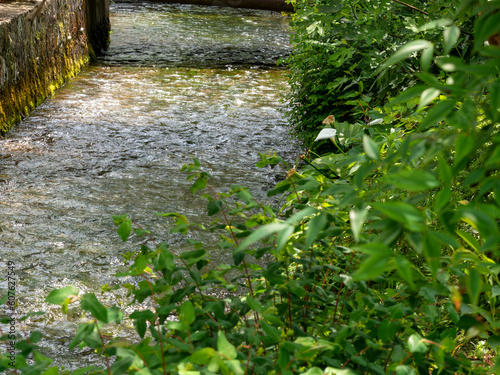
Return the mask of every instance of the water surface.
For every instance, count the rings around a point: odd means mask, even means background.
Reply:
[[[175,251],[182,252],[185,246],[181,237],[167,234],[172,224],[154,212],[183,212],[193,221],[207,222],[205,201],[190,194],[186,175],[178,170],[195,156],[214,177],[212,183],[216,191],[224,191],[232,184],[248,185],[261,199],[280,176],[279,171],[254,167],[259,154],[274,150],[290,159],[296,152],[280,110],[282,94],[287,90],[285,71],[275,67],[276,59],[289,52],[287,20],[272,12],[178,5],[144,4],[121,4],[113,6],[111,17],[113,31],[110,50],[98,63],[89,67],[68,83],[0,141],[0,269],[5,270],[6,261],[15,261],[18,274],[19,315],[37,309],[49,311],[46,316],[30,323],[26,330],[42,329],[47,338],[44,344],[48,353],[67,366],[81,365],[81,354],[89,361],[87,353],[69,353],[66,348],[77,325],[85,317],[77,315],[62,316],[57,309],[42,302],[50,289],[73,284],[83,291],[97,292],[102,284],[114,282],[113,274],[123,267],[121,254],[137,248],[138,239],[123,244],[116,234],[111,215],[126,213],[154,233],[155,239],[169,242]],[[217,238],[202,234],[215,260],[227,258],[216,246]],[[110,304],[115,296],[101,297]],[[5,291],[6,282],[0,284]]]

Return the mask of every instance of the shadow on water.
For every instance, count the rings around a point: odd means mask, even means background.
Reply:
[[[46,310],[48,315],[29,323],[25,330],[41,329],[47,337],[44,343],[48,354],[58,359],[58,363],[70,367],[81,365],[81,353],[68,352],[66,347],[83,316],[71,314],[64,318],[57,309],[44,303],[45,295],[54,288],[73,284],[83,291],[97,292],[102,284],[114,282],[113,274],[124,267],[120,254],[137,248],[138,240],[123,244],[115,233],[111,215],[127,213],[154,233],[157,239],[169,242],[175,251],[183,251],[183,241],[177,236],[168,235],[169,222],[156,216],[154,212],[183,212],[193,221],[205,221],[205,201],[191,195],[186,175],[178,170],[196,156],[214,177],[213,184],[216,190],[225,190],[232,184],[248,185],[261,199],[279,177],[274,170],[255,168],[259,152],[275,150],[289,159],[293,157],[294,148],[280,110],[280,97],[287,89],[285,71],[271,66],[289,51],[287,21],[277,13],[237,9],[143,3],[138,5],[122,4],[113,6],[111,18],[113,31],[110,49],[102,60],[86,69],[42,105],[28,118],[0,141],[0,268],[4,270],[7,261],[15,261],[18,275],[19,315],[34,310]],[[215,260],[228,256],[217,251],[216,238],[204,237]],[[105,297],[110,304],[123,296],[116,294]],[[1,280],[1,288],[5,291],[6,281]]]

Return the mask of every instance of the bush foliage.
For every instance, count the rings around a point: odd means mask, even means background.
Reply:
[[[435,48],[441,53],[460,57],[467,64],[472,56],[472,40],[471,35],[473,13],[464,12],[456,14],[456,3],[441,0],[432,2],[410,1],[411,5],[404,2],[391,0],[342,0],[338,1],[324,0],[296,0],[296,12],[291,23],[294,32],[292,37],[293,51],[287,62],[289,66],[291,90],[288,99],[289,106],[288,115],[294,133],[307,145],[316,149],[317,145],[311,144],[323,119],[332,114],[340,121],[369,123],[369,110],[374,107],[385,105],[389,99],[399,92],[415,85],[419,82],[418,72],[430,70],[436,72],[435,65],[431,63]],[[408,58],[379,72],[377,68],[405,44],[422,38],[433,43],[422,56],[420,65],[417,56],[408,54]],[[446,30],[446,40],[442,40],[442,29]],[[329,147],[324,145],[318,149],[325,151]],[[439,23],[429,27],[432,21]]]
[[[93,293],[80,295],[74,286],[54,290],[46,301],[67,307],[78,303],[90,319],[80,326],[70,346],[90,347],[107,359],[107,366],[70,371],[57,368],[39,352],[37,332],[19,343],[16,364],[20,374],[77,374],[90,373],[154,375],[159,374],[361,374],[500,374],[499,287],[500,153],[499,114],[500,102],[500,50],[492,38],[500,30],[499,2],[463,0],[456,10],[448,8],[426,12],[440,16],[447,10],[447,17],[422,23],[411,17],[404,22],[414,22],[415,32],[400,35],[409,42],[371,62],[374,82],[402,71],[403,76],[364,114],[370,121],[347,117],[341,123],[328,116],[328,140],[336,152],[316,157],[304,154],[302,167],[289,167],[278,155],[261,155],[260,167],[279,163],[288,173],[267,195],[283,197],[278,207],[256,201],[245,187],[232,186],[228,193],[214,193],[210,188],[210,177],[196,160],[184,168],[193,182],[191,192],[205,192],[208,214],[215,219],[210,229],[194,224],[181,213],[160,214],[175,221],[171,232],[184,233],[193,249],[176,255],[167,244],[151,241],[130,258],[130,270],[117,276],[135,277],[136,283],[123,284],[139,307],[127,317],[118,307],[104,306]],[[203,244],[197,240],[197,232],[204,230],[220,231],[220,247],[233,257],[228,264],[212,264]],[[345,23],[360,19],[360,5],[394,7],[393,2],[352,2],[352,11],[316,7]],[[137,339],[103,338],[102,325],[120,323],[125,317],[133,321]],[[125,241],[132,235],[133,222],[127,215],[114,217],[120,237]],[[0,357],[0,371],[8,369],[8,358]],[[463,39],[471,38],[470,51],[463,52]],[[136,236],[150,235],[140,227],[134,229]],[[470,25],[471,31],[461,30],[462,25]],[[325,90],[335,99],[335,90]],[[328,33],[345,33],[334,28]],[[382,18],[391,14],[373,13]],[[399,13],[397,23],[405,18]],[[413,74],[403,73],[411,67]]]

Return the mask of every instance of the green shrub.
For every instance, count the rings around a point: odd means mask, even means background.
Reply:
[[[298,0],[293,2],[296,10],[291,23],[293,31],[292,35],[293,51],[287,62],[290,70],[291,90],[287,97],[289,108],[287,112],[293,132],[306,146],[323,151],[331,151],[330,144],[320,143],[321,147],[312,143],[322,122],[328,115],[333,115],[340,121],[369,123],[371,116],[369,112],[371,108],[385,104],[388,98],[400,91],[413,86],[418,82],[416,75],[420,70],[418,59],[412,57],[386,69],[380,74],[374,74],[378,66],[388,59],[395,51],[408,42],[418,38],[437,39],[441,36],[434,28],[422,27],[429,22],[440,18],[451,35],[456,29],[451,20],[456,6],[448,1],[410,1],[411,5],[401,2],[382,0],[367,1],[361,0],[325,0],[305,1]],[[470,35],[471,17],[455,17],[455,23],[464,30],[451,53],[469,61],[472,42]],[[429,62],[432,51],[430,47],[423,57],[422,70],[433,69]],[[436,48],[442,47],[438,42]]]

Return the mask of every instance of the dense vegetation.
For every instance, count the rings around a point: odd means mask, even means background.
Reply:
[[[184,168],[193,182],[191,193],[205,192],[209,215],[216,219],[210,229],[195,224],[179,212],[161,214],[174,220],[173,232],[184,233],[194,250],[175,255],[165,243],[144,244],[135,255],[128,254],[129,271],[118,276],[134,276],[138,282],[124,284],[138,308],[127,317],[118,307],[104,306],[93,293],[78,296],[78,289],[69,286],[52,292],[46,301],[62,305],[63,310],[82,308],[89,320],[81,325],[69,347],[90,347],[107,359],[106,367],[75,370],[72,374],[94,373],[117,374],[294,374],[481,374],[500,373],[499,286],[500,152],[499,116],[500,100],[500,50],[495,39],[500,28],[500,2],[464,0],[455,9],[443,2],[402,4],[398,1],[335,1],[298,4],[294,20],[296,51],[291,58],[291,119],[299,134],[310,134],[309,141],[317,136],[322,119],[326,127],[317,138],[325,138],[323,149],[333,151],[317,157],[305,153],[302,168],[289,167],[278,155],[262,155],[260,165],[281,164],[288,176],[267,194],[284,198],[278,207],[257,202],[246,188],[234,185],[224,194],[210,190],[210,177],[196,160]],[[17,343],[16,366],[22,374],[67,374],[38,352],[39,332]],[[232,263],[214,265],[197,235],[202,230],[221,231],[220,247],[232,255]],[[135,340],[103,337],[103,326],[120,322],[131,319],[138,335]],[[150,235],[147,230],[135,226],[127,215],[114,217],[121,238]],[[0,360],[0,371],[9,368],[5,354]]]

